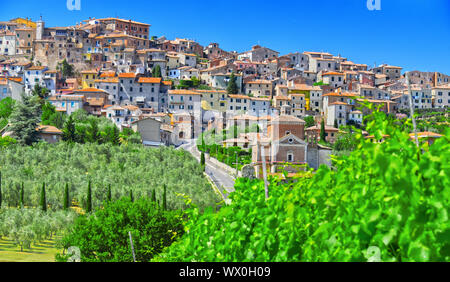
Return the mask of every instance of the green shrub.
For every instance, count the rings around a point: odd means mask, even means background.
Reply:
[[[450,130],[432,145],[422,142],[419,149],[411,139],[407,131],[400,130],[384,113],[376,112],[367,124],[367,131],[379,140],[385,134],[391,136],[382,143],[373,143],[356,133],[357,149],[346,156],[335,158],[335,171],[323,165],[314,173],[308,172],[306,177],[297,179],[295,183],[286,184],[274,179],[270,179],[269,198],[265,199],[263,181],[238,179],[235,186],[236,191],[230,195],[231,203],[217,212],[209,209],[202,214],[194,207],[189,213],[189,219],[185,224],[185,229],[190,231],[161,254],[155,261],[226,261],[230,262],[251,261],[400,261],[450,261],[450,222],[448,218],[450,194]]]
[[[133,258],[129,238],[129,232],[131,232],[136,257],[136,261],[149,261],[165,247],[167,247],[183,233],[183,228],[181,218],[183,212],[177,211],[166,211],[150,200],[142,198],[133,202],[129,197],[125,197],[117,201],[109,203],[102,209],[89,216],[87,215],[78,217],[67,235],[61,240],[60,244],[65,250],[71,246],[76,246],[81,250],[81,262],[132,262]],[[67,261],[67,256],[59,253],[56,257],[57,261]]]

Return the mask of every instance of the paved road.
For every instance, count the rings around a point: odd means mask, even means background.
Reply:
[[[226,172],[215,166],[210,162],[206,159],[206,165],[205,172],[209,175],[220,191],[226,200],[228,197],[228,193],[234,192],[234,187],[235,179]],[[195,146],[197,140],[193,139],[188,141],[184,144],[178,148],[183,149],[189,152],[196,158],[200,161],[200,154]]]

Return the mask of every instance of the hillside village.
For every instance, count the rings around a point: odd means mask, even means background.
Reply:
[[[409,96],[411,92],[415,109],[446,109],[450,103],[450,76],[439,72],[410,71],[411,89],[410,93],[402,67],[385,64],[370,66],[339,55],[325,52],[298,51],[284,55],[267,47],[256,45],[241,53],[221,49],[218,42],[203,46],[190,39],[151,36],[151,25],[120,18],[87,19],[68,27],[47,27],[44,20],[33,21],[25,17],[0,22],[0,100],[7,97],[20,101],[23,92],[29,95],[36,85],[47,88],[49,92],[48,100],[58,111],[68,115],[82,108],[92,115],[106,117],[116,124],[119,129],[130,128],[141,133],[143,143],[150,146],[171,145],[178,146],[187,140],[199,138],[204,131],[215,129],[221,131],[237,126],[247,128],[256,125],[257,132],[246,132],[225,137],[221,144],[225,147],[240,147],[244,150],[252,149],[252,163],[261,164],[260,148],[268,148],[267,163],[272,174],[280,163],[307,163],[314,167],[326,162],[321,153],[326,147],[319,144],[322,120],[325,128],[326,141],[333,144],[342,126],[363,124],[363,117],[371,112],[360,107],[365,101],[380,107],[381,111],[394,116],[409,109]],[[73,76],[66,76],[60,68],[63,61],[74,67]],[[305,117],[314,117],[314,124],[306,126]],[[59,134],[58,129],[52,128],[50,134]],[[425,137],[437,137],[431,133],[423,133]]]

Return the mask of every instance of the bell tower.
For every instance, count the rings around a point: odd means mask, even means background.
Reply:
[[[36,40],[42,40],[44,33],[45,25],[45,23],[42,19],[42,15],[39,20],[36,23]]]

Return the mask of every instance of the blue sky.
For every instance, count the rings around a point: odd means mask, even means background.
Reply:
[[[1,0],[0,20],[8,20],[15,17],[31,17],[34,21],[42,14],[47,26],[58,26],[71,25],[91,17],[119,17],[144,22],[151,24],[150,35],[165,36],[170,39],[178,37],[195,39],[203,45],[216,41],[224,50],[234,50],[241,52],[250,49],[252,45],[259,44],[278,51],[282,54],[297,51],[324,51],[343,56],[357,63],[364,63],[369,65],[385,63],[402,66],[406,70],[438,71],[450,74],[450,0],[381,0],[381,11],[371,11],[367,10],[367,0],[275,0],[209,0],[179,1],[127,0],[81,0],[81,11],[69,11],[66,7],[67,0],[21,0],[20,2],[11,0]]]

